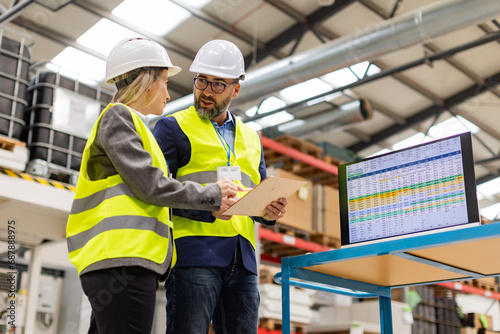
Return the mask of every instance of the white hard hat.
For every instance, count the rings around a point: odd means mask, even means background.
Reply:
[[[113,84],[117,82],[117,77],[139,68],[146,67],[168,67],[168,73],[169,77],[173,76],[180,72],[181,68],[173,65],[164,47],[150,39],[138,37],[123,39],[113,48],[108,57],[106,65],[106,84]]]
[[[242,53],[236,45],[226,40],[212,40],[201,47],[196,56],[189,70],[194,73],[200,73],[228,79],[238,79],[243,80],[245,76],[244,59]]]

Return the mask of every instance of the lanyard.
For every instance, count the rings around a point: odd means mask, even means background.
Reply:
[[[212,123],[217,135],[219,138],[223,147],[227,154],[227,166],[230,166],[230,157],[231,149],[229,145],[225,140],[224,138],[225,132],[225,122],[222,127],[223,131],[222,137],[220,134],[217,130],[214,124],[215,123]]]

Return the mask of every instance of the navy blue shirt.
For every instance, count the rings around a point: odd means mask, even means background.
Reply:
[[[235,249],[239,244],[244,265],[247,270],[257,275],[257,268],[254,248],[247,239],[239,235],[234,237],[223,237],[193,236],[176,239],[177,262],[175,266],[203,266],[224,267],[230,264],[234,254]],[[175,179],[178,170],[189,162],[191,155],[191,145],[189,139],[180,128],[174,117],[165,117],[158,121],[153,132],[164,155],[170,172]],[[178,209],[173,209],[173,215],[212,224],[215,220],[210,211],[205,211]],[[235,129],[234,115],[229,113],[228,119],[224,125],[224,130],[215,123],[214,127],[224,138],[227,143],[233,150]],[[264,157],[262,149],[259,171],[262,180],[267,177]],[[266,225],[273,225],[276,221],[268,221],[260,217],[252,217],[253,220]]]

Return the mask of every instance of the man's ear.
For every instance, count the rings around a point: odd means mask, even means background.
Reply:
[[[240,83],[238,83],[234,85],[235,87],[232,97],[232,98],[236,98],[238,95],[241,87]]]

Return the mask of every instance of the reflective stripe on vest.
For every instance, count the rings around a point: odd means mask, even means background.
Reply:
[[[96,137],[98,126],[103,114],[112,107],[119,108],[129,108],[124,105],[110,104],[103,111],[94,126],[89,136],[83,155],[75,196],[68,221],[66,233],[70,260],[77,268],[79,273],[88,266],[99,261],[115,258],[130,258],[137,257],[149,260],[161,265],[167,257],[169,230],[173,223],[169,219],[169,208],[151,205],[136,198],[132,192],[119,175],[114,175],[104,179],[92,181],[88,177],[87,166],[90,155],[90,148]],[[168,177],[168,169],[162,153],[152,133],[136,113],[129,109],[136,131],[140,135],[144,149],[151,153],[153,166],[160,168],[164,171],[164,175]]]
[[[217,182],[217,166],[227,166],[227,154],[210,120],[200,118],[194,107],[190,108],[172,115],[177,121],[181,129],[188,136],[191,146],[191,156],[188,163],[177,170],[177,179],[183,181],[193,181],[203,184]],[[207,223],[174,216],[174,239],[192,236],[205,236],[228,237],[241,235],[252,243],[255,249],[255,237],[254,224],[251,218],[243,216],[234,216],[228,221],[216,219],[214,223]],[[253,187],[260,182],[259,166],[261,161],[262,147],[257,133],[235,118],[236,127],[234,147],[231,151],[231,166],[240,166],[243,180],[235,182],[247,187]]]
[[[136,197],[124,183],[121,183],[106,189],[100,191],[84,198],[74,199],[71,210],[70,214],[76,214],[95,208],[105,200],[107,200],[116,196],[124,195],[134,197]]]
[[[217,179],[217,171],[206,171],[204,172],[199,172],[193,173],[179,177],[176,179],[182,182],[189,181],[198,182],[196,183],[204,184],[212,182]],[[241,178],[242,176],[241,184],[246,187],[252,188],[257,185],[252,181],[250,176],[242,172]]]

